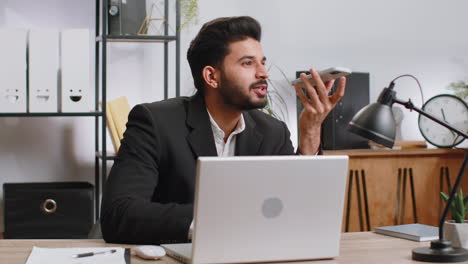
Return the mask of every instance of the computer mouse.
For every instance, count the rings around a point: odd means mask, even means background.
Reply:
[[[134,251],[137,256],[143,259],[150,260],[157,260],[163,257],[166,253],[163,247],[152,245],[144,245],[142,246],[138,246],[133,248]]]

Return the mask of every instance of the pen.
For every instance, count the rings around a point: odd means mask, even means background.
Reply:
[[[113,249],[111,250],[104,251],[98,252],[88,252],[84,253],[76,254],[71,257],[75,258],[79,258],[93,256],[98,254],[113,253],[114,253],[118,250]]]

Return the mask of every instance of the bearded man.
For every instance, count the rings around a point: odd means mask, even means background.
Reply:
[[[188,49],[187,55],[197,92],[192,97],[181,97],[135,106],[129,115],[126,131],[106,184],[101,211],[101,226],[104,240],[111,243],[157,244],[166,243],[183,243],[188,241],[193,212],[196,161],[201,156],[284,155],[315,155],[320,152],[320,127],[325,118],[345,93],[345,77],[340,78],[337,90],[333,95],[329,95],[333,82],[324,83],[314,69],[310,69],[315,86],[302,73],[301,77],[308,96],[299,85],[294,88],[304,107],[299,119],[299,145],[296,153],[290,139],[290,132],[284,123],[258,110],[267,104],[268,72],[265,66],[266,60],[261,44],[261,26],[254,18],[244,17],[219,18],[204,24]]]

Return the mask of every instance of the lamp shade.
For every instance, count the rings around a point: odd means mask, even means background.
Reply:
[[[365,107],[358,112],[349,123],[348,130],[356,134],[390,148],[393,148],[396,130],[395,121],[391,105],[376,102]]]

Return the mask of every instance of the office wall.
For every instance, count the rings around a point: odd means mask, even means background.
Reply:
[[[240,0],[234,1],[200,1],[202,22],[219,16],[242,15],[250,15],[255,17],[262,23],[264,31],[262,42],[268,61],[279,66],[292,77],[296,71],[313,67],[320,69],[336,65],[346,66],[355,71],[371,72],[370,95],[371,101],[375,100],[382,89],[394,78],[402,74],[413,74],[419,79],[423,87],[425,100],[437,94],[451,92],[445,88],[450,82],[462,79],[468,82],[468,55],[466,51],[468,36],[462,33],[464,26],[468,24],[468,18],[464,13],[468,5],[467,1],[426,1],[422,0],[410,1],[399,0],[395,1],[372,0],[356,1],[299,0],[289,1],[274,0],[269,1],[258,1]],[[416,105],[421,105],[421,97],[418,87],[411,78],[397,80],[396,89],[399,98],[404,99],[412,98]],[[403,138],[409,140],[422,139],[417,126],[417,114],[404,110],[405,118],[403,122]],[[194,36],[196,30],[186,35]]]
[[[269,62],[279,67],[293,79],[295,71],[314,67],[318,69],[339,65],[348,67],[355,71],[371,72],[371,101],[375,100],[381,90],[396,76],[407,73],[417,76],[423,85],[425,100],[437,94],[450,92],[445,88],[450,82],[463,79],[468,81],[468,37],[466,33],[468,2],[463,0],[438,1],[418,0],[409,1],[359,0],[338,1],[320,0],[199,0],[201,23],[220,16],[251,15],[258,19],[263,27],[263,47]],[[71,180],[94,181],[94,118],[50,118],[0,118],[0,183],[9,182]],[[162,45],[113,43],[109,45],[108,62],[108,98],[113,99],[123,95],[127,96],[131,105],[163,99],[162,67],[163,51]],[[53,28],[87,27],[94,31],[94,0],[41,0],[1,0],[0,5],[0,27]],[[182,95],[190,95],[193,91],[192,79],[185,55],[189,43],[201,26],[200,24],[185,29],[182,33],[181,52],[181,81]],[[396,90],[400,99],[411,98],[419,106],[421,99],[415,82],[410,79],[402,79],[397,82]],[[404,110],[405,118],[403,124],[403,138],[409,140],[422,139],[417,126],[417,115]],[[0,202],[0,231],[3,231],[3,206]],[[173,70],[173,44],[171,44],[170,66]],[[277,71],[272,78],[281,79]],[[174,84],[170,72],[170,86]],[[175,96],[172,89],[170,95]]]

